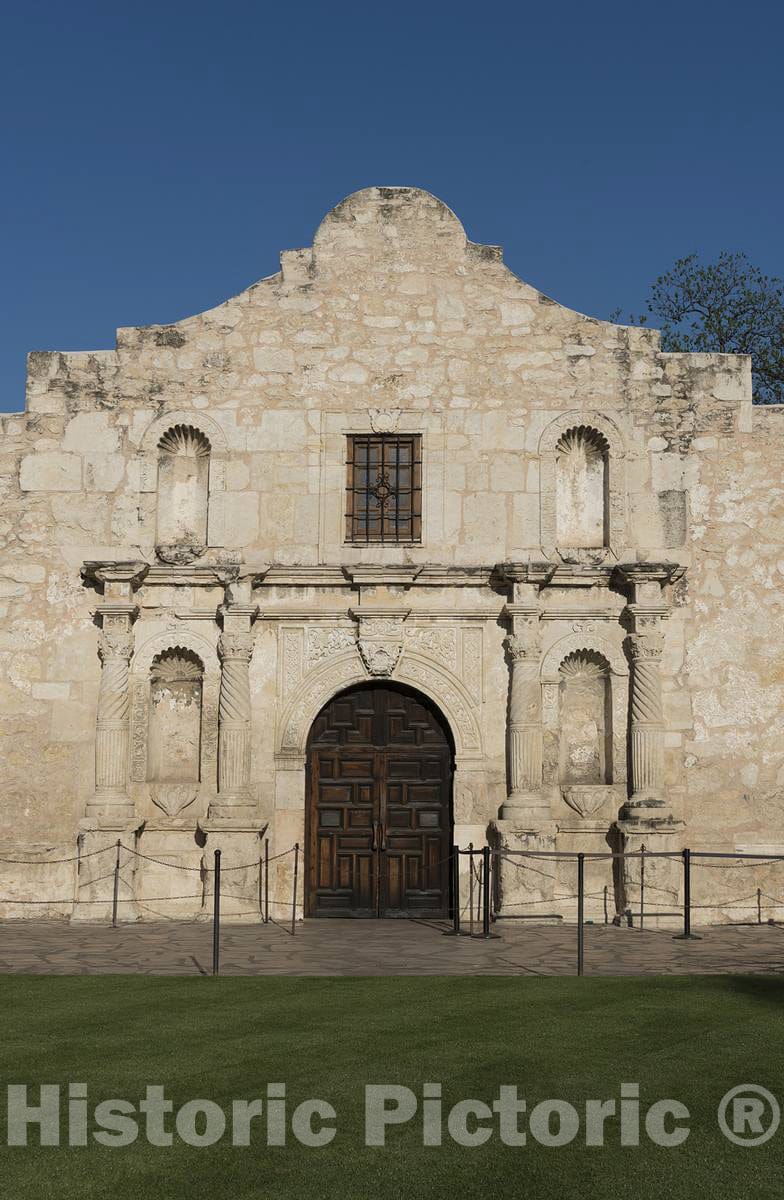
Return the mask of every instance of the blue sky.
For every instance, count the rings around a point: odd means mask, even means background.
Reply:
[[[213,305],[278,268],[279,249],[308,244],[322,215],[346,194],[367,185],[418,185],[433,191],[454,209],[475,241],[504,244],[506,261],[518,274],[568,306],[605,318],[616,306],[639,311],[651,281],[683,253],[743,249],[766,272],[784,276],[782,102],[784,7],[773,3],[559,3],[355,2],[333,3],[166,0],[125,4],[29,0],[4,8],[0,57],[2,143],[2,319],[0,323],[0,410],[21,410],[27,350],[110,348],[118,325],[170,322]]]

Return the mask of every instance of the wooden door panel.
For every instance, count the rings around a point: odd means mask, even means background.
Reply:
[[[315,721],[309,742],[309,829],[308,914],[328,916],[448,916],[449,905],[447,860],[451,841],[450,807],[452,762],[450,745],[438,718],[424,703],[385,684],[349,692],[329,703]]]

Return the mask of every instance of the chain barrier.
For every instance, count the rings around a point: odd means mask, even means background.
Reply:
[[[34,866],[45,866],[62,864],[74,862],[80,863],[86,859],[94,857],[116,848],[116,842],[97,850],[84,854],[79,854],[70,858],[56,859],[43,859],[39,860],[31,859],[24,859],[20,860],[2,857],[0,857],[0,862],[17,865]]]
[[[497,850],[486,845],[477,851],[471,843],[465,851],[454,845],[449,855],[427,866],[430,871],[451,863],[454,933],[460,933],[460,856],[468,856],[470,936],[495,937],[490,931],[492,912],[491,880],[501,864],[552,879],[552,874],[533,864],[537,858],[576,863],[577,872],[577,892],[505,903],[504,908],[510,910],[577,901],[577,975],[584,974],[585,926],[594,922],[585,919],[585,900],[604,900],[604,924],[608,924],[608,887],[588,892],[585,887],[585,863],[639,859],[640,931],[644,926],[644,917],[675,916],[671,911],[644,907],[645,891],[672,896],[672,889],[645,880],[645,862],[655,859],[681,862],[683,870],[683,932],[677,938],[699,940],[699,935],[691,933],[691,911],[727,913],[739,910],[756,913],[758,926],[763,924],[763,900],[776,907],[784,907],[784,899],[757,889],[745,896],[696,904],[691,899],[691,864],[716,870],[739,870],[752,865],[768,868],[784,861],[784,855],[698,851],[664,852],[649,851],[592,853],[557,851]],[[293,883],[291,903],[277,896],[271,907],[290,911],[290,918],[281,927],[295,937],[298,909],[299,844],[270,856],[268,838],[255,861],[221,868],[221,849],[215,849],[213,867],[204,862],[194,867],[168,862],[125,845],[119,840],[92,852],[61,859],[15,859],[0,856],[0,863],[40,866],[82,862],[113,850],[116,854],[114,869],[89,880],[77,880],[75,901],[80,905],[112,905],[112,925],[116,927],[120,906],[131,905],[143,909],[152,904],[186,901],[206,901],[205,893],[134,897],[120,895],[120,885],[132,892],[132,882],[121,874],[121,852],[164,868],[198,874],[203,881],[212,875],[213,976],[220,974],[220,913],[222,872],[259,870],[259,907],[232,913],[232,917],[261,916],[265,924],[270,922],[269,864],[293,854]],[[0,897],[0,904],[38,907],[74,905],[74,897],[46,900]],[[83,899],[79,891],[113,878],[114,888],[112,899]],[[612,919],[617,925],[624,915],[631,926],[634,915],[629,908]],[[481,913],[482,934],[473,934]],[[767,925],[782,924],[769,917]],[[739,919],[735,925],[750,923]]]

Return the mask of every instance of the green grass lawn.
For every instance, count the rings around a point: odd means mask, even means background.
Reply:
[[[750,1081],[765,1086],[784,1101],[784,981],[743,977],[624,979],[393,978],[369,979],[280,978],[0,977],[2,1024],[2,1111],[0,1175],[3,1196],[58,1200],[129,1197],[236,1199],[247,1197],[436,1197],[623,1198],[781,1196],[784,1130],[759,1148],[733,1146],[719,1134],[717,1104],[729,1087]],[[264,1097],[267,1083],[285,1081],[290,1107],[317,1096],[336,1108],[338,1132],[330,1146],[307,1150],[290,1137],[286,1147],[267,1147],[263,1128],[250,1148],[233,1147],[228,1139],[199,1149],[175,1139],[172,1148],[153,1148],[140,1138],[129,1147],[8,1147],[5,1120],[6,1083],[38,1084],[86,1082],[89,1106],[115,1096],[137,1103],[148,1084],[162,1084],[177,1108],[190,1099],[209,1098],[231,1113],[231,1100]],[[604,1147],[585,1147],[582,1130],[569,1146],[504,1146],[496,1130],[488,1143],[475,1149],[454,1145],[445,1129],[442,1147],[424,1147],[419,1120],[389,1130],[386,1148],[364,1146],[364,1084],[401,1083],[418,1093],[431,1081],[442,1082],[445,1108],[466,1097],[492,1102],[500,1084],[516,1084],[530,1107],[545,1099],[564,1098],[581,1112],[586,1098],[617,1099],[621,1082],[639,1082],[643,1110],[659,1098],[678,1098],[690,1109],[690,1137],[680,1148],[661,1148],[643,1138],[640,1147],[620,1147],[617,1121],[606,1122]]]

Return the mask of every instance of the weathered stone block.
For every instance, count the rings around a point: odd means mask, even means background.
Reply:
[[[22,459],[20,470],[20,487],[23,491],[66,492],[79,492],[82,487],[82,459],[75,454],[56,451],[31,454]]]

